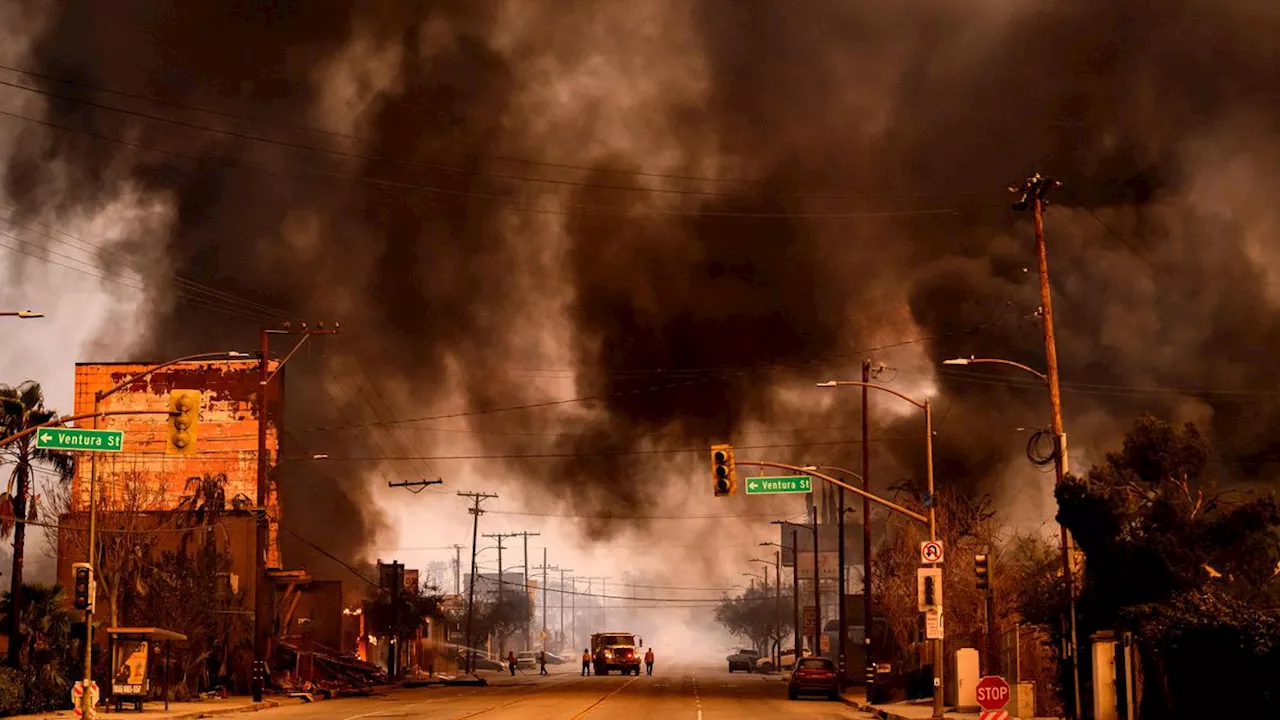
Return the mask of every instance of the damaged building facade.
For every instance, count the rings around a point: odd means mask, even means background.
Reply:
[[[225,685],[233,692],[247,692],[251,676],[253,615],[258,584],[255,566],[257,503],[260,364],[256,358],[175,363],[133,382],[129,381],[156,366],[148,363],[80,363],[75,370],[75,414],[94,413],[95,397],[123,383],[124,387],[101,401],[97,410],[114,414],[98,417],[96,428],[123,431],[122,451],[79,455],[57,533],[57,578],[66,588],[73,584],[73,564],[87,560],[90,475],[96,472],[97,562],[96,620],[103,626],[173,624],[192,640],[192,657],[209,652],[207,667],[196,669],[195,690]],[[271,469],[281,462],[281,422],[284,416],[283,375],[268,385],[265,425],[268,462],[265,514],[268,525],[267,572],[272,611],[271,682],[278,689],[345,687],[371,682],[387,664],[378,651],[376,635],[360,631],[362,617],[345,603],[352,597],[369,595],[369,588],[350,579],[321,578],[286,564],[280,550],[281,502]],[[168,453],[170,392],[197,389],[201,398],[193,453]],[[190,606],[172,609],[148,600],[149,594],[174,590],[154,582],[158,567],[165,578],[190,574],[174,601]],[[404,659],[413,664],[421,656],[409,652]],[[267,369],[274,373],[280,365],[273,359]]]

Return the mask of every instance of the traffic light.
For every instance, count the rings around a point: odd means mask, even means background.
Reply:
[[[977,589],[982,590],[988,590],[990,581],[989,558],[987,554],[975,554],[975,570]]]
[[[169,421],[166,450],[168,455],[190,455],[196,453],[197,428],[202,396],[199,390],[171,390],[169,396]]]
[[[731,445],[717,445],[712,447],[713,487],[715,496],[720,497],[731,495],[736,492],[736,471],[734,463],[734,452]]]
[[[937,606],[935,592],[935,577],[931,575],[926,575],[923,579],[924,584],[923,593],[924,598],[923,603],[927,608],[932,608]]]
[[[92,569],[90,563],[73,563],[74,577],[74,590],[73,605],[78,610],[92,612],[95,592]]]

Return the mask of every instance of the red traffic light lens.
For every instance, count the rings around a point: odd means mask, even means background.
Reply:
[[[713,455],[713,459],[715,463],[720,464],[726,463],[728,458],[724,451],[716,451]]]

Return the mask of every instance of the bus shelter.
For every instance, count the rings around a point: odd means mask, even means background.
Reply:
[[[135,711],[141,712],[151,689],[149,668],[152,656],[157,655],[163,650],[162,694],[165,710],[169,710],[170,664],[173,642],[188,640],[183,634],[155,627],[118,627],[108,629],[108,656],[111,660],[111,675],[109,707],[113,707],[115,712],[120,712],[126,703],[132,704]]]

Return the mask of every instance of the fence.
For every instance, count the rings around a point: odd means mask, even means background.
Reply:
[[[1055,649],[1048,634],[1039,628],[1023,625],[1014,625],[997,632],[996,647],[988,673],[1005,677],[1015,689],[1015,708],[1021,699],[1016,695],[1026,690],[1025,684],[1029,684],[1034,697],[1034,711],[1036,716],[1061,716],[1064,710],[1058,666],[1055,660]]]

